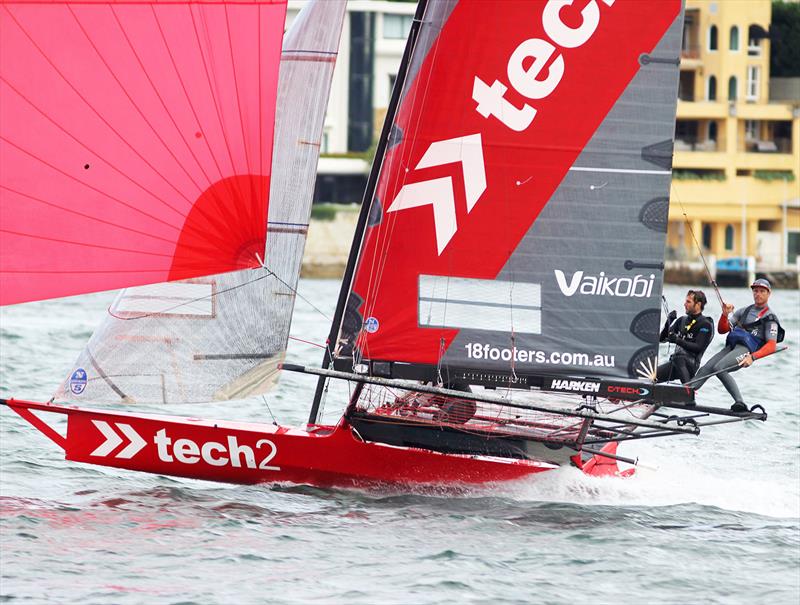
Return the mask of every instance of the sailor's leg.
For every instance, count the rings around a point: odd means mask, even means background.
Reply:
[[[724,372],[717,375],[720,380],[726,389],[732,397],[735,403],[743,402],[743,398],[740,392],[737,384],[730,374],[728,372]]]
[[[685,383],[689,381],[691,377],[691,371],[689,365],[691,362],[688,357],[682,355],[678,356],[674,356],[673,363],[675,369],[674,373],[675,377],[679,379],[681,383]]]
[[[656,373],[656,383],[661,383],[670,381],[674,376],[673,367],[673,363],[671,360],[658,366]]]
[[[713,356],[696,374],[696,379],[692,384],[693,388],[696,390],[703,386],[707,380],[709,375],[727,366],[719,363],[731,350],[726,346]]]
[[[744,345],[736,345],[730,353],[723,358],[720,369],[727,367],[734,366],[731,370],[721,373],[717,375],[724,386],[736,403],[743,402],[743,398],[735,381],[729,373],[737,371],[742,367],[737,364],[749,351]]]
[[[687,367],[690,379],[694,378],[696,375],[700,366],[699,361],[695,359],[687,360]]]

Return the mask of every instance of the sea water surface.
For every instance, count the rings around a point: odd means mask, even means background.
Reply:
[[[622,445],[619,454],[641,459],[636,475],[629,480],[589,478],[572,468],[559,469],[506,487],[463,494],[420,494],[225,485],[64,462],[63,452],[10,410],[0,408],[0,600],[11,603],[154,604],[277,603],[635,603],[799,603],[800,586],[800,299],[797,291],[776,291],[770,302],[786,329],[789,349],[735,375],[748,401],[768,408],[768,422],[707,427],[700,437],[683,436]],[[99,294],[0,309],[0,396],[48,400],[106,310],[112,296]],[[287,375],[265,400],[172,408],[169,413],[213,418],[259,420],[299,425],[305,422],[315,382],[311,376]],[[336,281],[302,280],[292,334],[304,340],[324,342],[332,309],[339,288]],[[319,364],[320,349],[292,340],[287,359],[300,363]],[[731,403],[718,381],[712,378],[700,393],[701,402],[725,407]],[[324,419],[334,422],[343,407],[346,388],[328,394]],[[738,307],[751,302],[748,289],[727,289],[724,295]],[[666,297],[680,311],[685,287],[668,286]],[[706,310],[716,318],[720,307],[713,300]],[[718,335],[708,354],[722,346]]]

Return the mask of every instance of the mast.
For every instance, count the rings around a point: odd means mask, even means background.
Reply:
[[[412,53],[421,27],[428,0],[419,0],[397,76],[376,151],[363,198],[360,212],[342,282],[335,312],[322,361],[322,368],[327,369],[331,364],[335,342],[337,338],[347,301],[351,283],[361,247],[361,242],[366,228],[377,181],[383,164],[384,154],[404,86]],[[314,424],[317,420],[326,377],[321,376],[318,381],[309,417],[309,423]]]

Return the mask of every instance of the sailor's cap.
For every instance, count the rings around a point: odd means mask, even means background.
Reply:
[[[767,279],[763,278],[759,278],[754,281],[751,285],[751,289],[758,287],[766,288],[767,290],[771,291],[771,287],[770,283]]]

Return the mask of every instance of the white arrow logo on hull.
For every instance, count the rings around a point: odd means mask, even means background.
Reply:
[[[486,177],[482,149],[481,134],[475,134],[432,143],[416,166],[419,169],[459,162],[462,168],[467,206],[467,212],[471,211],[486,188]],[[438,255],[440,255],[456,232],[457,227],[452,177],[443,177],[404,185],[387,210],[388,212],[428,205],[433,205]]]
[[[94,456],[106,456],[123,443],[123,440],[112,427],[108,422],[97,420],[92,420],[92,422],[103,435],[106,440],[89,455]],[[130,425],[122,423],[116,423],[115,426],[123,433],[130,443],[122,450],[115,455],[116,458],[129,459],[138,453],[147,443]]]

